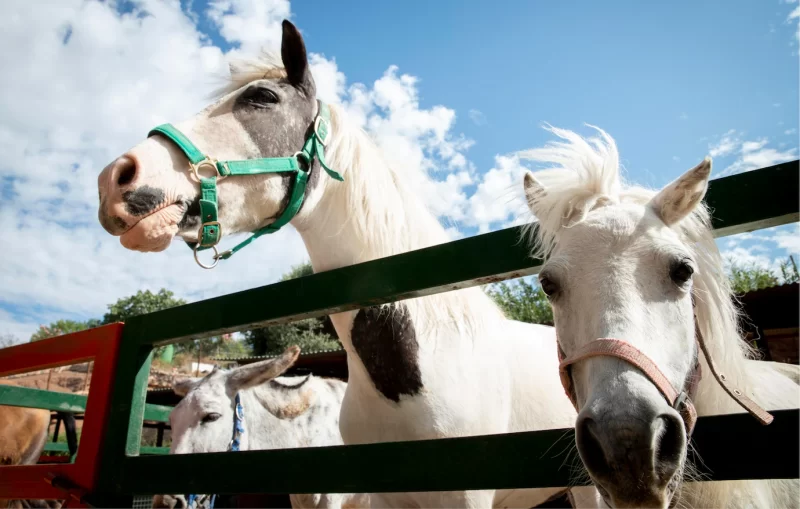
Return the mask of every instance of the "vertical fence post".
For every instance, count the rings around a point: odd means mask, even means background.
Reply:
[[[92,504],[108,507],[132,507],[133,495],[120,493],[124,470],[125,456],[139,454],[148,377],[154,349],[149,345],[140,345],[136,337],[136,324],[141,323],[137,320],[130,320],[123,330],[123,335],[111,385],[111,402],[109,406],[108,426],[106,436],[106,442],[99,459],[99,485],[103,491],[91,499]]]

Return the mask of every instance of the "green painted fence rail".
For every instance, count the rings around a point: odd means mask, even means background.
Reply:
[[[0,405],[16,406],[45,409],[53,411],[61,411],[73,413],[85,413],[87,396],[82,395],[36,389],[7,385],[0,385]],[[169,414],[173,407],[148,404],[145,407],[144,419],[148,421],[169,422]]]
[[[444,244],[189,304],[131,318],[126,324],[124,340],[146,345],[156,345],[211,336],[269,324],[281,323],[487,283],[536,273],[541,262],[528,256],[528,249],[520,239],[520,228],[509,228]],[[706,201],[713,210],[714,226],[719,237],[800,220],[798,200],[798,160],[776,166],[711,181]]]
[[[169,454],[170,447],[156,447],[144,446],[139,449],[142,455],[165,455]],[[44,452],[61,452],[68,453],[69,451],[68,444],[63,442],[48,442],[44,448]]]
[[[568,455],[574,448],[573,429],[554,430],[435,440],[332,447],[128,458],[124,463],[119,488],[122,492],[142,494],[173,493],[247,493],[256,490],[267,493],[387,492],[566,486],[572,483],[577,454]],[[692,443],[703,461],[695,462],[700,474],[715,480],[796,478],[800,475],[798,460],[800,413],[796,410],[774,411],[775,421],[769,426],[762,426],[748,414],[740,414],[699,418]],[[155,471],[170,472],[169,476],[153,475]]]
[[[148,371],[154,346],[301,319],[494,282],[535,273],[541,262],[530,257],[516,227],[436,246],[131,318],[126,324],[112,382],[112,400],[99,475],[104,492],[94,495],[104,505],[120,506],[130,502],[132,494],[196,492],[207,493],[295,493],[416,491],[563,486],[570,484],[570,464],[564,451],[572,449],[572,429],[428,441],[379,444],[341,447],[146,457],[138,455]],[[693,440],[702,459],[696,466],[709,479],[798,478],[800,416],[797,410],[775,412],[776,421],[766,428],[745,414],[700,418]],[[712,181],[706,200],[712,211],[716,237],[795,222],[800,218],[798,160]]]

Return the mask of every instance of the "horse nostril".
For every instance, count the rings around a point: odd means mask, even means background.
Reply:
[[[605,473],[611,468],[600,439],[595,421],[589,417],[584,416],[579,418],[576,424],[576,441],[578,450],[581,458],[584,464],[589,471],[599,474]]]
[[[656,425],[660,426],[660,433],[656,438],[654,445],[654,463],[656,467],[656,471],[663,482],[668,482],[680,466],[684,453],[686,440],[683,421],[678,416],[669,414],[662,414],[656,421]]]
[[[130,184],[134,179],[136,175],[136,167],[134,161],[128,157],[120,158],[119,166],[120,165],[119,171],[117,179],[117,185],[120,187]]]

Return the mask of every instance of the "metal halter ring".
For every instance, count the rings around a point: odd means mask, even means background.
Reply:
[[[301,171],[306,171],[310,171],[311,167],[311,161],[305,153],[301,151],[297,151],[292,157],[293,157],[299,160],[302,159],[306,164],[307,168],[308,169],[304,170],[301,167]]]
[[[330,135],[331,129],[330,123],[324,118],[322,116],[318,115],[315,120],[314,125],[314,133],[318,141],[325,147],[327,146],[327,140]],[[320,135],[319,128],[320,124],[324,122],[325,124],[325,132],[326,136],[324,138]]]
[[[205,269],[212,269],[217,266],[220,258],[216,245],[209,246],[213,251],[213,264],[209,265],[206,265],[201,262],[198,256],[198,250],[201,246],[199,242],[194,246],[194,258],[197,264],[201,267]]]
[[[205,166],[208,166],[212,168],[218,181],[226,177],[220,173],[217,165],[217,161],[210,158],[206,158],[206,159],[195,164],[193,163],[189,163],[191,169],[194,175],[199,183],[202,177],[198,171]]]

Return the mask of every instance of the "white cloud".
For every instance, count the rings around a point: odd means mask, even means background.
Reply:
[[[791,160],[797,156],[797,148],[781,149],[785,145],[779,144],[780,150],[768,146],[770,141],[766,138],[751,140],[743,140],[740,133],[730,129],[715,143],[709,144],[709,156],[716,158],[724,158],[735,155],[736,159],[723,170],[715,174],[718,177],[739,173],[770,166]]]
[[[486,122],[486,118],[484,114],[480,110],[474,109],[469,109],[468,115],[475,125],[480,126],[484,125]]]
[[[677,117],[681,120],[687,120],[689,118],[687,113],[683,112]]]
[[[754,152],[760,150],[767,144],[768,140],[766,139],[762,139],[755,141],[747,141],[742,143],[741,150],[742,153],[747,153]]]
[[[798,131],[797,128],[794,128],[786,130],[784,132],[785,135],[790,135],[797,134]]]
[[[672,156],[673,161],[678,162],[680,161],[680,157],[678,156]]]
[[[730,130],[722,136],[718,142],[713,144],[709,144],[709,155],[712,157],[717,157],[729,155],[735,151],[739,143],[739,140],[736,136],[736,130]]]
[[[474,193],[469,199],[469,211],[466,223],[472,226],[476,226],[481,233],[490,231],[492,223],[503,222],[504,226],[518,223],[517,217],[529,214],[525,201],[522,183],[522,179],[526,169],[521,164],[517,155],[495,157],[495,166],[482,176],[482,180]]]
[[[288,268],[306,257],[302,241],[294,230],[282,231],[200,277],[189,250],[180,241],[160,255],[129,252],[100,228],[96,218],[96,178],[102,167],[142,139],[152,125],[186,118],[203,108],[227,74],[227,58],[257,55],[261,49],[278,50],[281,19],[291,14],[288,1],[237,0],[212,2],[205,13],[219,29],[222,37],[237,48],[226,54],[197,29],[198,13],[182,10],[178,1],[141,0],[133,2],[131,12],[119,14],[115,4],[74,0],[40,1],[11,0],[0,3],[0,14],[6,22],[0,34],[0,47],[15,49],[0,53],[0,69],[13,70],[14,78],[0,82],[0,181],[3,185],[0,212],[6,226],[1,286],[0,307],[0,333],[11,333],[25,340],[40,324],[62,317],[102,316],[106,304],[142,289],[167,288],[192,301],[273,282]],[[472,142],[452,133],[456,112],[443,106],[422,109],[418,99],[418,80],[392,66],[370,86],[350,84],[333,59],[311,53],[310,60],[320,99],[342,103],[373,136],[396,164],[402,165],[437,214],[461,221],[469,208],[465,188],[474,182],[474,168],[465,155]],[[270,250],[270,263],[263,263],[264,250]],[[461,234],[454,227],[448,233],[454,237]]]
[[[797,41],[800,41],[800,4],[792,10],[792,11],[788,16],[786,20],[787,23],[798,23],[797,29],[795,35]],[[792,20],[798,20],[795,22]]]

